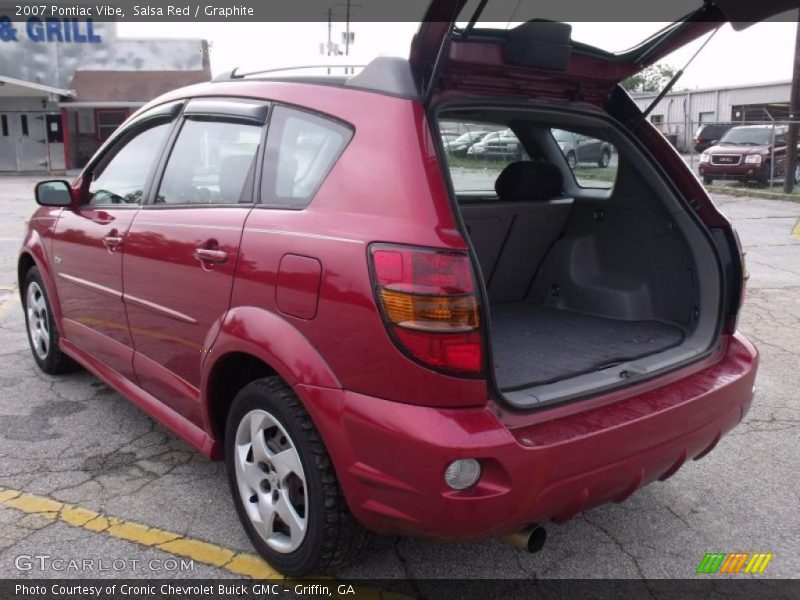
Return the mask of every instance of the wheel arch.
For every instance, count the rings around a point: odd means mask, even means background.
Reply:
[[[18,287],[21,299],[22,301],[24,298],[24,281],[28,271],[37,265],[36,261],[30,253],[26,251],[20,253],[18,258],[17,269],[17,275]]]
[[[222,323],[219,333],[204,362],[201,389],[207,430],[214,440],[213,458],[222,458],[225,426],[228,412],[235,396],[244,386],[257,379],[273,376],[280,377],[289,387],[293,388],[301,403],[308,408],[309,398],[295,387],[300,383],[317,387],[341,389],[341,385],[326,362],[309,340],[295,327],[279,315],[258,307],[238,307],[228,312]]]
[[[25,297],[24,280],[31,268],[38,267],[52,309],[55,322],[60,334],[63,336],[61,308],[53,273],[43,249],[41,239],[36,231],[29,231],[17,260],[17,277],[20,300],[24,307]]]

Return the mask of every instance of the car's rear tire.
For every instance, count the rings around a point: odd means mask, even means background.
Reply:
[[[26,329],[33,357],[37,365],[43,372],[53,375],[64,373],[76,370],[78,366],[74,361],[60,350],[59,343],[60,336],[56,326],[50,302],[38,267],[33,266],[27,272],[24,279],[24,289],[22,294],[26,325]]]
[[[598,166],[601,168],[606,168],[609,166],[611,158],[611,152],[607,148],[602,151],[599,161],[598,159]]]
[[[714,181],[713,178],[712,178],[708,176],[704,176],[703,178],[703,182],[705,185],[709,185],[713,184]]]
[[[297,576],[323,573],[344,563],[365,544],[367,535],[350,513],[326,449],[311,419],[290,388],[276,376],[249,383],[236,395],[227,419],[225,437],[226,468],[236,509],[251,542],[265,560],[286,575]]]

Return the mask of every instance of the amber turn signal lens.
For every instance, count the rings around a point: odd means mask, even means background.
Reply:
[[[450,296],[426,295],[413,294],[386,289],[380,289],[380,295],[386,317],[392,323],[406,328],[430,331],[460,332],[476,329],[480,324],[480,320],[476,296],[472,295]]]

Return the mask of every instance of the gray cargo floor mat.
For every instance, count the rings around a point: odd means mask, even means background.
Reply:
[[[594,316],[522,303],[511,303],[491,306],[491,334],[496,377],[499,387],[504,390],[518,389],[536,384],[547,383],[588,372],[617,363],[642,357],[679,345],[684,339],[683,332],[678,327],[654,321],[626,321]]]

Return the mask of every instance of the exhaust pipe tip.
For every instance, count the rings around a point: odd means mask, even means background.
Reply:
[[[540,551],[544,547],[547,537],[547,533],[544,527],[537,525],[533,525],[518,532],[509,535],[504,538],[517,548],[530,553],[535,553]]]

